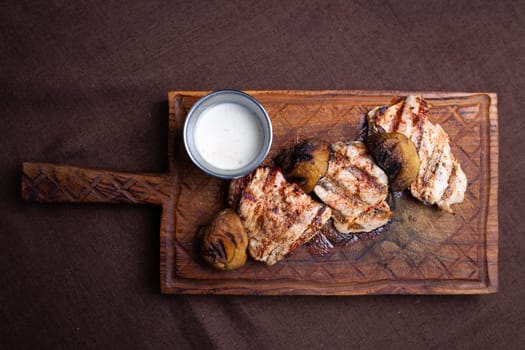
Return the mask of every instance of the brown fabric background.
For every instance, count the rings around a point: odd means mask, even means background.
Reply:
[[[0,2],[0,235],[0,346],[5,349],[22,348],[84,349],[103,348],[204,348],[208,349],[377,348],[415,349],[428,348],[524,348],[525,311],[524,286],[525,247],[523,197],[525,83],[525,3],[508,1],[221,1],[10,1]],[[20,169],[22,161],[43,161],[129,171],[162,171],[166,169],[167,91],[174,89],[388,89],[464,91],[493,91],[499,93],[500,167],[499,214],[500,224],[499,293],[487,296],[255,297],[167,296],[159,294],[159,208],[118,205],[42,205],[20,201]]]

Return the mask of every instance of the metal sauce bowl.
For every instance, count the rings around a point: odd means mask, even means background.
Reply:
[[[258,167],[265,159],[271,147],[273,135],[271,121],[265,109],[256,99],[249,95],[240,91],[234,90],[218,90],[203,97],[196,102],[189,111],[184,124],[183,133],[184,145],[191,160],[202,170],[208,174],[219,178],[230,179],[241,177],[248,174]],[[215,166],[206,161],[200,154],[197,148],[195,136],[196,126],[203,112],[209,108],[222,103],[232,103],[240,105],[252,112],[254,116],[259,124],[262,131],[262,141],[256,155],[255,153],[251,162],[237,169],[222,169]]]

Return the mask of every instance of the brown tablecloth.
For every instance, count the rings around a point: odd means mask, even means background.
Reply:
[[[524,117],[525,105],[525,6],[523,2],[473,1],[178,1],[58,1],[7,1],[0,4],[0,142],[1,196],[0,207],[0,343],[4,349],[23,348],[83,349],[104,348],[284,348],[520,348],[525,341],[525,303],[524,294],[525,238],[523,224]],[[248,89],[382,89],[498,92],[499,102],[500,159],[499,217],[500,221],[499,293],[485,296],[257,297],[167,296],[159,293],[159,208],[121,205],[45,205],[23,202],[20,198],[21,162],[42,161],[128,171],[162,171],[166,169],[167,90],[211,90],[221,88]]]

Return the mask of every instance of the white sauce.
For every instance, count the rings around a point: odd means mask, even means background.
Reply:
[[[202,113],[197,122],[195,128],[195,141],[197,150],[206,162],[220,169],[231,170],[241,168],[249,164],[256,157],[260,150],[263,140],[263,135],[261,126],[259,120],[255,114],[243,106],[233,103],[222,103],[210,107]]]

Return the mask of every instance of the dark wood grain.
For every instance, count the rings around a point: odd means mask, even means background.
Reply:
[[[197,228],[209,223],[214,214],[225,206],[226,181],[207,176],[193,165],[185,153],[181,138],[181,130],[187,111],[205,92],[175,91],[169,93],[169,171],[163,174],[133,174],[40,163],[23,163],[22,194],[24,199],[45,202],[119,202],[162,205],[160,259],[161,287],[162,293],[208,294],[302,294],[325,295],[390,294],[481,294],[497,292],[498,225],[497,210],[498,159],[497,95],[490,93],[468,93],[385,91],[247,91],[258,99],[268,111],[274,127],[274,142],[268,158],[272,158],[279,150],[307,137],[320,137],[328,141],[356,138],[358,127],[366,111],[375,106],[387,103],[394,97],[412,93],[421,94],[431,102],[431,119],[441,124],[451,137],[452,149],[465,170],[469,183],[464,203],[456,206],[456,215],[451,215],[421,204],[406,194],[393,200],[394,218],[386,231],[373,240],[360,240],[349,246],[337,247],[324,257],[312,257],[304,246],[287,259],[271,267],[251,261],[238,271],[222,272],[209,269],[201,262],[195,249]]]

